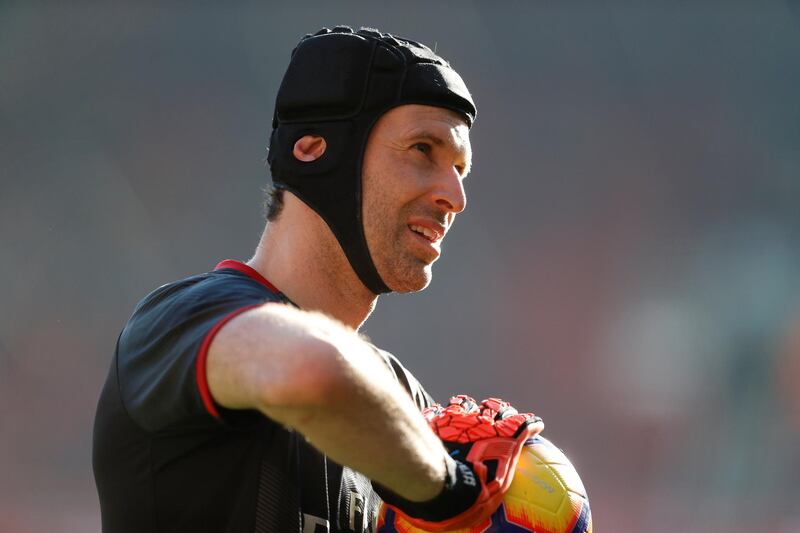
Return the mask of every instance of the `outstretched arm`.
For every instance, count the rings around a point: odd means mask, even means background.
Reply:
[[[206,365],[206,374],[210,392],[217,403],[231,409],[255,408],[270,418],[300,432],[316,447],[338,462],[352,467],[412,502],[430,500],[442,491],[446,474],[446,451],[408,395],[397,382],[380,355],[353,330],[319,313],[301,311],[282,304],[266,304],[239,315],[223,326],[210,344]]]

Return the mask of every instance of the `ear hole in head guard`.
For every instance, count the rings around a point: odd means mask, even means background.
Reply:
[[[296,140],[292,147],[293,156],[302,163],[306,164],[311,163],[320,159],[324,156],[327,150],[327,142],[323,136],[311,134],[304,134]],[[308,148],[304,149],[298,147],[298,143],[304,138],[309,136],[314,138]],[[298,157],[295,151],[299,151],[302,157]],[[320,150],[318,155],[314,154],[318,150]],[[303,157],[310,157],[310,159],[306,159]],[[320,144],[321,148],[317,148]]]

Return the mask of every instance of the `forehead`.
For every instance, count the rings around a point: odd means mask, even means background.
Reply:
[[[396,107],[385,113],[376,124],[373,130],[377,135],[384,135],[399,140],[414,138],[420,136],[434,136],[444,143],[468,156],[471,152],[468,127],[465,119],[459,114],[451,110],[439,107],[414,104],[409,104]]]

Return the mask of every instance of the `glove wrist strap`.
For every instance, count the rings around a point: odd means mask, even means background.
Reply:
[[[445,456],[446,475],[444,485],[441,492],[435,497],[427,501],[417,502],[405,499],[380,484],[373,482],[373,487],[384,502],[398,509],[408,516],[431,522],[441,522],[459,515],[469,509],[477,500],[482,490],[481,484],[469,464]]]

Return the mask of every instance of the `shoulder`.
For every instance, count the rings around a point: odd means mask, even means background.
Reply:
[[[223,268],[163,285],[148,295],[138,304],[119,337],[115,359],[116,372],[122,399],[130,414],[144,429],[156,429],[199,415],[205,418],[207,414],[213,415],[202,366],[210,339],[223,323],[237,314],[267,302],[286,302],[281,294],[241,271],[231,268]]]
[[[267,301],[280,301],[284,298],[279,292],[271,290],[257,281],[238,271],[231,269],[219,269],[166,284],[158,288],[146,296],[137,306],[134,312],[134,316],[151,312],[160,307],[166,307],[181,306],[189,308],[197,305],[220,304],[251,299],[261,299]]]
[[[223,268],[168,283],[156,289],[139,302],[124,329],[120,340],[123,344],[133,335],[144,332],[151,334],[155,332],[152,328],[157,325],[167,327],[179,325],[191,316],[195,321],[206,319],[212,320],[221,313],[230,312],[245,306],[271,301],[276,302],[286,302],[285,297],[275,289],[267,286],[243,272],[230,268]]]

